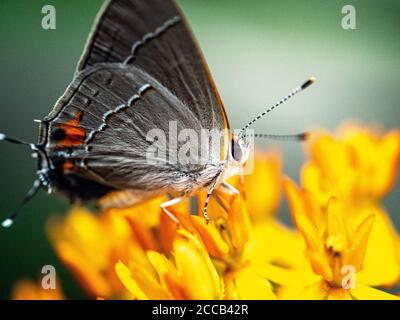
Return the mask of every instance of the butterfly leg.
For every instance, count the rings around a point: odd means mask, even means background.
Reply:
[[[215,188],[219,182],[221,178],[221,172],[215,179],[208,191],[207,194],[203,210],[203,214],[207,224],[209,223],[209,218],[207,212],[207,210],[210,198]]]
[[[183,196],[175,198],[174,198],[163,203],[160,206],[164,213],[166,213],[169,218],[177,224],[180,222],[178,220],[167,208],[176,204],[184,200],[186,198]]]

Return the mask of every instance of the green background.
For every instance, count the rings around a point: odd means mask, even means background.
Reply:
[[[254,126],[256,131],[271,133],[294,133],[317,127],[333,129],[344,119],[356,119],[382,124],[386,129],[400,127],[400,97],[399,93],[400,73],[400,2],[396,0],[350,1],[357,11],[357,30],[345,30],[341,28],[341,9],[348,1],[322,0],[307,1],[257,0],[181,0],[180,3],[202,47],[226,106],[232,127],[237,128],[288,92],[310,75],[317,75],[318,83]],[[0,131],[30,141],[36,141],[38,132],[37,125],[32,120],[46,115],[69,83],[94,18],[101,5],[102,0],[1,0],[0,5]],[[13,282],[21,277],[37,278],[43,265],[50,264],[55,265],[68,297],[77,298],[84,297],[66,270],[58,263],[44,234],[44,225],[48,215],[66,212],[68,205],[63,199],[42,193],[24,209],[16,225],[8,230],[0,230],[0,298],[7,298]],[[36,164],[24,147],[2,144],[0,148],[0,217],[4,218],[15,208],[35,178]],[[303,150],[299,144],[284,144],[285,173],[296,179],[303,159]],[[57,11],[57,29],[48,31],[41,29],[41,8],[47,4],[54,5]],[[400,213],[399,186],[384,201],[397,226],[400,225]],[[289,222],[287,207],[283,202],[280,214],[285,221]]]

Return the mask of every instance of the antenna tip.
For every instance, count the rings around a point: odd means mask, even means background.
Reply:
[[[5,220],[4,220],[1,225],[2,227],[7,228],[11,227],[13,225],[14,221],[13,219],[9,218]]]
[[[308,87],[314,83],[316,82],[316,78],[313,76],[311,76],[301,87],[302,90],[306,89]]]
[[[311,133],[309,132],[303,132],[305,133],[301,133],[300,136],[300,140],[302,141],[309,140],[311,136]]]
[[[5,134],[1,133],[0,134],[0,141],[5,140],[6,137]]]

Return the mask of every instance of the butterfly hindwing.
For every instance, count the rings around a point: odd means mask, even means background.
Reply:
[[[185,107],[181,101],[168,91],[156,80],[140,69],[122,64],[108,63],[95,66],[84,71],[76,78],[45,121],[46,130],[43,130],[42,142],[49,152],[51,162],[66,175],[73,175],[92,180],[116,189],[130,189],[147,191],[162,190],[177,183],[185,182],[185,188],[200,182],[203,178],[201,172],[205,169],[211,172],[218,169],[214,162],[211,166],[211,153],[206,155],[209,164],[192,162],[185,165],[173,162],[185,141],[178,141],[175,149],[169,144],[170,138],[171,123],[175,125],[177,132],[189,128],[200,133],[201,127],[196,116],[189,110],[183,113]],[[155,141],[147,134],[154,129],[165,135],[165,139]],[[156,148],[156,152],[148,152]],[[153,111],[157,105],[157,112]]]

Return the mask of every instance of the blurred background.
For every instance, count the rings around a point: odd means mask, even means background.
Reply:
[[[255,125],[256,131],[275,134],[295,133],[318,127],[334,129],[344,120],[351,119],[380,124],[387,130],[400,127],[400,2],[396,0],[363,0],[357,1],[313,0],[296,1],[288,0],[179,0],[180,4],[190,23],[205,55],[222,97],[233,129],[239,127],[294,88],[310,75],[316,75],[318,83]],[[93,21],[103,0],[1,0],[0,5],[0,131],[30,141],[36,141],[39,127],[32,119],[40,119],[46,115],[70,82]],[[50,264],[56,267],[68,297],[80,298],[84,296],[73,282],[71,276],[57,260],[45,236],[45,221],[49,215],[66,212],[69,204],[61,198],[40,193],[24,210],[20,218],[13,228],[0,231],[0,299],[7,299],[13,283],[21,277],[37,278],[43,265]],[[5,218],[18,204],[35,178],[36,163],[24,147],[5,144],[0,145],[0,219]],[[284,173],[297,180],[304,155],[301,144],[287,143],[279,145],[284,154]],[[398,185],[384,201],[399,230],[400,224],[400,187]],[[42,8],[46,3],[56,7],[56,30],[45,30],[41,28]],[[356,30],[344,30],[341,25],[342,6],[352,4],[356,10]],[[279,214],[284,221],[290,224],[287,206],[283,202]],[[272,144],[260,141],[260,147]]]

